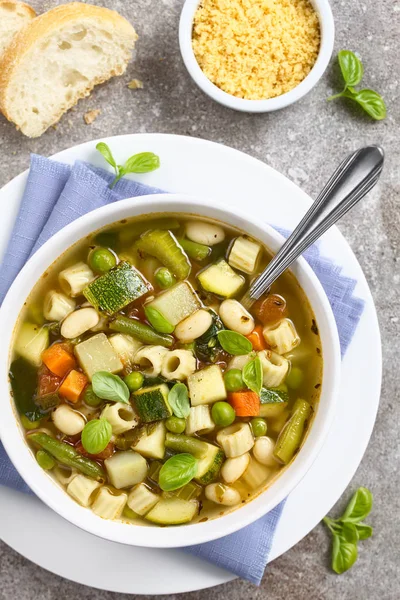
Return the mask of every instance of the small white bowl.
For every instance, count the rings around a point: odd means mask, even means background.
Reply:
[[[10,353],[16,321],[27,297],[38,280],[57,258],[75,243],[98,229],[127,218],[153,213],[167,212],[188,213],[214,218],[238,228],[259,239],[275,253],[284,241],[283,237],[268,225],[248,217],[239,211],[220,205],[212,200],[191,198],[185,195],[171,194],[158,194],[124,200],[102,207],[81,217],[61,230],[43,245],[26,264],[14,281],[0,309],[0,435],[6,451],[21,476],[37,496],[60,515],[75,525],[104,539],[136,546],[162,548],[181,547],[201,543],[225,536],[255,521],[271,510],[289,494],[304,476],[320,452],[334,417],[340,373],[340,345],[335,320],[328,300],[320,283],[313,271],[303,258],[296,261],[292,270],[309,301],[318,324],[324,361],[320,402],[310,431],[296,459],[269,488],[259,494],[256,498],[230,513],[206,522],[170,527],[152,527],[138,526],[100,518],[90,510],[77,504],[50,475],[41,469],[26,442],[10,393],[9,375]]]
[[[192,78],[202,91],[221,104],[238,111],[259,113],[275,111],[284,108],[300,99],[314,87],[322,76],[328,66],[333,50],[335,29],[332,11],[328,0],[310,0],[319,17],[321,32],[321,42],[319,54],[315,64],[305,79],[289,92],[273,98],[264,100],[250,100],[238,98],[224,91],[211,82],[203,72],[197,61],[193,50],[192,39],[193,19],[201,0],[186,0],[182,10],[179,28],[179,40],[182,57],[185,65]]]

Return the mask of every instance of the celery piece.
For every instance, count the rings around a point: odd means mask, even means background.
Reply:
[[[294,406],[292,415],[280,433],[274,450],[274,457],[281,463],[286,464],[291,460],[301,443],[307,420],[311,417],[312,408],[308,402],[298,399]]]
[[[179,279],[186,279],[190,273],[191,265],[187,255],[177,241],[175,237],[169,230],[158,230],[146,231],[136,242],[134,246],[139,253],[148,254],[156,258],[166,267]]]

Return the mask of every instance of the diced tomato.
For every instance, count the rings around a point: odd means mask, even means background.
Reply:
[[[265,298],[261,298],[253,305],[253,311],[256,316],[264,325],[276,323],[286,316],[287,312],[285,299],[279,295],[275,294],[270,294]]]
[[[44,365],[42,365],[39,370],[38,377],[38,395],[43,396],[55,393],[58,389],[61,383],[62,379],[56,375],[50,372],[50,370]]]
[[[102,452],[98,454],[93,455],[88,453],[84,448],[80,439],[79,442],[75,445],[75,449],[81,454],[86,457],[95,460],[104,460],[111,457],[114,452],[114,443],[110,442]]]

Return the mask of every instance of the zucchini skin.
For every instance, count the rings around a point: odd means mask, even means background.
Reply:
[[[172,411],[167,401],[168,388],[165,383],[151,388],[143,388],[133,394],[133,397],[137,411],[142,422],[149,423],[166,419],[172,415]],[[165,385],[166,391],[164,388]]]
[[[149,326],[136,319],[132,319],[126,316],[118,315],[114,320],[110,322],[109,327],[111,330],[133,336],[145,344],[161,345],[165,347],[171,347],[174,343],[174,338],[171,336],[166,334],[162,334],[155,331]]]
[[[83,291],[85,298],[99,311],[111,316],[121,310],[130,303],[144,295],[151,289],[149,284],[143,279],[139,272],[126,261],[122,261],[115,267],[89,284]]]
[[[217,479],[220,469],[224,461],[225,456],[223,451],[219,450],[215,457],[210,469],[201,477],[197,479],[201,484],[206,485],[213,482]]]
[[[13,361],[11,365],[9,374],[13,396],[18,412],[26,416],[31,421],[36,421],[41,419],[44,415],[44,411],[35,403],[34,399],[36,392],[38,381],[38,373],[37,368],[24,358],[20,357]]]

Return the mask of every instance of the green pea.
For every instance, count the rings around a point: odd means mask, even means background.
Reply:
[[[258,437],[266,435],[267,431],[267,424],[265,420],[263,418],[257,417],[258,418],[253,418],[250,422],[250,426],[252,430],[254,437]]]
[[[174,275],[170,272],[168,268],[164,267],[161,267],[156,271],[155,276],[156,283],[162,288],[165,289],[170,287],[175,284],[175,279]]]
[[[303,370],[298,367],[292,367],[289,373],[286,378],[286,383],[288,387],[294,390],[298,389],[301,385],[303,381],[304,377]]]
[[[172,417],[167,418],[165,422],[166,428],[172,433],[174,433],[179,434],[184,432],[186,427],[186,420],[183,418],[179,418],[174,416],[170,416]]]
[[[91,384],[89,384],[85,389],[84,391],[83,398],[84,402],[89,406],[94,407],[100,406],[99,405],[104,401],[96,395]]]
[[[99,247],[94,249],[89,253],[88,262],[91,269],[96,273],[103,274],[107,272],[111,269],[116,266],[117,260],[114,254],[109,250],[105,248]]]
[[[225,372],[224,377],[225,384],[227,391],[232,392],[236,392],[241,390],[245,388],[245,386],[242,377],[242,373],[240,369],[231,369]]]
[[[144,380],[144,376],[139,372],[132,372],[124,378],[124,381],[127,386],[131,392],[137,391],[138,390],[142,387]]]
[[[55,466],[56,462],[54,458],[47,452],[46,451],[41,449],[37,451],[36,455],[36,459],[40,467],[45,470],[50,470]]]
[[[225,402],[216,402],[212,408],[212,418],[216,425],[225,427],[231,425],[234,421],[236,417],[235,411],[229,403]]]
[[[40,427],[40,420],[34,421],[29,420],[25,415],[21,415],[21,422],[23,426],[25,429],[30,430],[36,429]]]

